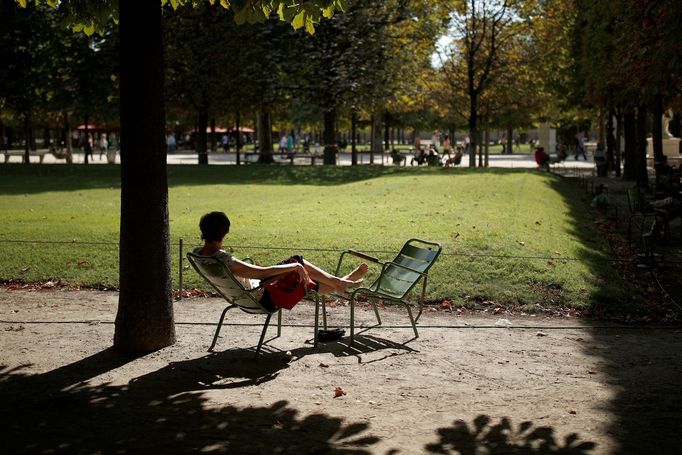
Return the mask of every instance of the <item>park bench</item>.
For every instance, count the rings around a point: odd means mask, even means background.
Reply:
[[[9,162],[9,158],[15,156],[20,157],[22,162],[24,161],[25,152],[22,150],[10,150],[4,152],[5,156],[4,157],[4,162],[7,163]],[[39,163],[43,163],[44,157],[48,152],[48,150],[37,150],[29,152],[29,161],[31,157],[39,157]]]

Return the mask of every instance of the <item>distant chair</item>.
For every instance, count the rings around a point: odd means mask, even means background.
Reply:
[[[649,206],[644,199],[640,187],[637,185],[627,189],[628,208],[630,215],[628,219],[628,227],[627,232],[628,244],[631,245],[632,227],[633,220],[639,220],[639,240],[641,244],[644,233],[644,230],[647,220],[652,220],[652,227],[659,219],[664,230],[665,237],[669,239],[669,225],[667,217],[664,213]]]

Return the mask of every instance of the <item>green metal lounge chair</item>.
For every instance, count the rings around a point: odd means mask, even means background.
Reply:
[[[267,314],[256,351],[256,356],[260,352],[269,323],[273,314],[277,313],[278,319],[277,337],[281,336],[281,325],[282,313],[280,308],[266,308],[260,303],[257,295],[259,290],[266,283],[262,282],[257,289],[245,290],[241,283],[237,281],[229,269],[223,262],[216,258],[209,256],[203,256],[188,252],[187,259],[194,269],[229,303],[223,311],[220,317],[212,343],[208,351],[212,351],[215,346],[227,311],[233,308],[238,308],[250,314]],[[318,294],[313,291],[309,291],[305,298],[315,302],[315,320],[314,345],[316,348],[318,341],[318,329],[320,300]],[[322,302],[323,325],[326,329],[326,312]]]
[[[338,277],[342,262],[346,254],[353,255],[382,266],[380,275],[369,287],[359,287],[352,290],[350,294],[350,345],[354,343],[354,310],[355,302],[359,297],[363,296],[369,299],[372,305],[379,325],[381,321],[375,300],[386,300],[401,303],[406,306],[412,327],[416,338],[419,336],[414,318],[409,303],[405,300],[408,293],[416,286],[421,278],[423,283],[421,297],[419,301],[421,310],[427,285],[428,271],[435,262],[442,251],[442,247],[439,243],[413,238],[406,242],[396,257],[391,261],[382,263],[375,257],[352,250],[342,252],[335,273]]]

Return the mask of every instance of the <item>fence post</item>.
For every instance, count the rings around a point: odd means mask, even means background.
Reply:
[[[178,300],[182,300],[183,282],[183,240],[181,237],[179,240],[179,296]]]

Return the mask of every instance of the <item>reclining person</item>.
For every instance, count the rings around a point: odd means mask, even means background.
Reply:
[[[203,247],[197,247],[193,252],[198,255],[215,257],[223,262],[247,290],[258,287],[261,281],[286,275],[295,271],[305,283],[310,278],[315,284],[314,290],[320,294],[336,293],[340,294],[345,292],[350,288],[359,286],[368,270],[368,265],[364,263],[360,265],[349,274],[343,277],[337,277],[325,271],[304,259],[299,255],[294,255],[288,260],[278,264],[264,267],[247,263],[235,258],[222,248],[223,239],[230,229],[230,221],[224,213],[215,211],[202,216],[199,225],[204,243]],[[261,288],[260,301],[265,306],[270,306],[272,301],[266,289]]]

